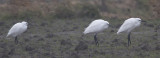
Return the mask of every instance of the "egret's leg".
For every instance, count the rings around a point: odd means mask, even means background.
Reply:
[[[130,39],[131,31],[128,35],[128,47],[131,43],[131,40]]]
[[[130,45],[131,43],[131,38],[130,40]],[[130,31],[130,35],[131,37],[131,33]]]
[[[17,35],[15,38],[15,43],[18,44]]]
[[[96,45],[99,45],[97,38],[97,33],[96,35],[95,33],[94,38]]]

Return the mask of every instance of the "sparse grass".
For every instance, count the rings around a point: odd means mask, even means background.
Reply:
[[[21,42],[17,45],[14,44],[14,39],[11,38],[11,40],[7,39],[5,39],[5,35],[8,31],[9,27],[5,27],[3,26],[10,26],[12,25],[14,21],[3,20],[4,23],[6,23],[0,27],[3,27],[4,27],[4,31],[3,30],[0,34],[4,34],[2,36],[3,39],[0,40],[1,41],[0,45],[1,44],[0,52],[5,52],[5,54],[1,54],[1,56],[8,55],[12,48],[15,48],[15,51],[13,51],[13,54],[5,57],[37,57],[42,58],[46,57],[48,58],[53,57],[60,58],[58,57],[67,58],[69,57],[72,58],[78,57],[83,58],[88,58],[90,53],[90,57],[93,58],[98,58],[100,57],[105,58],[107,57],[112,58],[123,57],[121,58],[136,57],[156,57],[160,55],[156,54],[159,50],[155,48],[160,44],[155,44],[159,41],[158,37],[157,39],[153,39],[154,29],[152,29],[152,26],[145,25],[144,26],[142,22],[142,26],[139,28],[138,28],[132,32],[131,39],[132,43],[130,47],[127,47],[127,38],[126,34],[124,34],[116,35],[117,29],[120,27],[114,27],[118,24],[124,23],[123,22],[123,20],[117,19],[120,22],[116,22],[116,18],[115,20],[111,19],[108,19],[109,22],[112,22],[112,27],[109,27],[105,32],[101,33],[98,34],[98,37],[100,45],[99,47],[95,45],[92,33],[91,35],[86,35],[83,39],[83,40],[80,37],[84,28],[93,20],[91,19],[68,19],[62,20],[64,19],[47,20],[49,21],[42,19],[38,19],[40,21],[36,22],[38,20],[36,19],[32,19],[34,20],[28,21],[30,22],[28,31],[21,36],[19,36],[19,41]],[[80,50],[77,54],[77,51],[75,51],[75,46],[76,48],[80,41],[82,41],[86,44],[87,44],[88,48],[84,50]],[[66,42],[61,45],[61,41],[63,40]],[[157,24],[158,22],[154,21],[157,23],[146,23],[149,24]],[[114,32],[111,32],[111,30],[114,30]],[[4,25],[7,23],[9,25]],[[15,22],[17,21],[19,20],[15,20]],[[82,23],[77,23],[80,22]],[[43,24],[45,25],[40,25]]]

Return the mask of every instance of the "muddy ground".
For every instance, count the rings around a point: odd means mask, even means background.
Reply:
[[[89,34],[83,37],[83,39],[81,38],[82,32],[83,32],[85,27],[87,27],[90,22],[94,20],[95,19],[55,19],[51,20],[43,19],[31,19],[29,20],[25,20],[23,21],[28,21],[28,30],[20,36],[18,36],[19,43],[16,45],[14,42],[14,38],[6,38],[8,31],[11,27],[11,26],[17,22],[20,22],[24,20],[1,20],[0,21],[0,58],[159,58],[160,52],[160,29],[158,25],[159,25],[160,20],[145,20],[146,22],[144,23],[138,28],[132,32],[131,38],[132,44],[128,48],[127,43],[127,34],[122,33],[124,34],[117,35],[116,33],[122,23],[123,23],[124,19],[104,19],[110,22],[110,27],[103,32],[98,34],[99,46],[96,46],[93,38],[93,34]]]

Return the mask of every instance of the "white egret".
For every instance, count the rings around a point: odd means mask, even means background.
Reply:
[[[121,26],[117,33],[118,34],[124,32],[128,33],[128,47],[131,43],[130,36],[131,35],[131,31],[137,27],[140,26],[141,22],[141,19],[139,18],[130,18],[126,20],[125,20],[123,24]]]
[[[84,34],[82,36],[86,34],[94,33],[95,35],[94,34],[94,39],[96,43],[96,45],[98,45],[98,41],[96,35],[97,37],[97,33],[101,32],[108,28],[109,24],[109,22],[101,19],[97,19],[97,20],[92,21],[87,28],[86,27],[84,33],[83,31]]]
[[[22,22],[17,23],[14,25],[13,26],[9,31],[6,37],[10,37],[10,36],[15,38],[15,43],[17,44],[18,43],[17,36],[20,35],[27,30],[27,27],[28,23],[24,21]]]

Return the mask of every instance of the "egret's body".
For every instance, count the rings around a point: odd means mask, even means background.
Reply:
[[[141,19],[139,18],[130,18],[126,20],[125,20],[123,24],[121,26],[117,33],[118,34],[124,32],[128,33],[128,47],[130,43],[131,45],[130,37],[131,31],[137,27],[140,26],[141,22]]]
[[[22,22],[16,23],[16,24],[12,26],[12,27],[9,31],[7,35],[7,37],[15,37],[15,42],[18,43],[17,38],[18,35],[20,35],[27,30],[27,27],[28,23],[24,21]]]
[[[84,33],[83,31],[84,35],[87,34],[94,33],[95,34],[94,38],[97,45],[98,44],[97,37],[96,38],[97,33],[101,32],[108,28],[109,24],[110,23],[101,19],[97,19],[97,20],[92,21],[87,28],[86,27]]]

